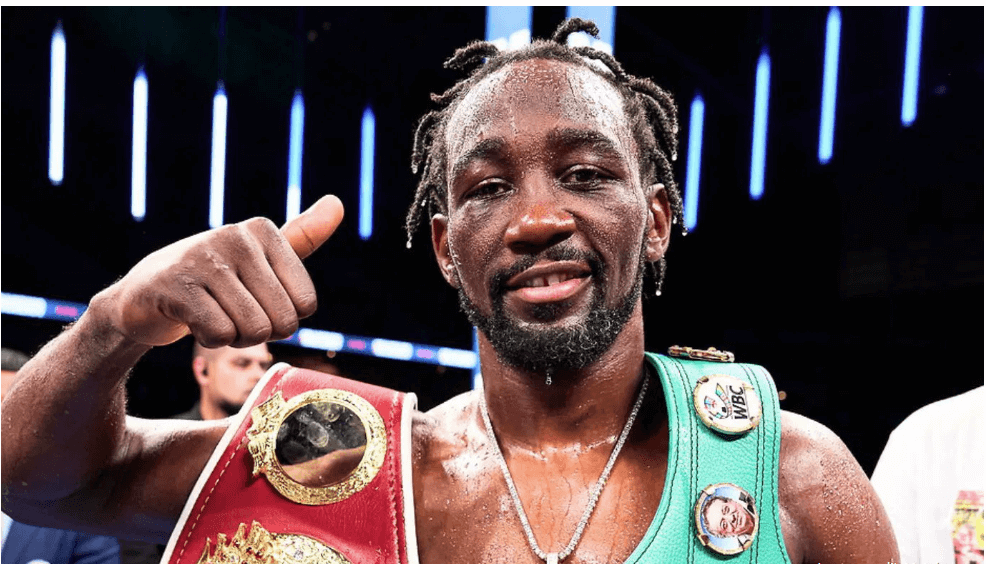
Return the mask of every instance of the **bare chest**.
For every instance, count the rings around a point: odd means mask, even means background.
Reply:
[[[525,529],[498,465],[493,460],[481,459],[468,461],[452,459],[439,468],[420,472],[415,500],[417,533],[420,561],[424,564],[443,562],[510,562],[535,564],[542,562],[532,550]],[[622,562],[631,554],[646,532],[658,508],[667,462],[658,460],[643,464],[626,459],[617,463],[585,525],[584,531],[572,555],[565,559],[566,563],[591,563]],[[519,496],[536,543],[546,552],[561,552],[571,540],[584,516],[591,492],[606,461],[592,459],[581,463],[549,464],[516,460],[511,466]]]

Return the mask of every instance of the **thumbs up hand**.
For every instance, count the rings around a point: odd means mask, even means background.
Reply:
[[[205,347],[245,346],[288,337],[296,331],[300,320],[314,313],[317,303],[314,286],[301,261],[328,240],[343,219],[343,207],[337,197],[329,195],[322,198],[309,209],[279,229],[268,219],[256,218],[222,227],[184,239],[148,255],[120,280],[93,298],[90,308],[93,314],[103,314],[112,326],[132,341],[151,346],[169,344],[190,333]]]

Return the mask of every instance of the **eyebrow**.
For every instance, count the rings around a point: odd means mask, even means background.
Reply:
[[[549,132],[548,138],[549,145],[564,150],[572,150],[582,148],[590,148],[601,152],[610,157],[622,157],[619,148],[613,140],[598,131],[590,129],[562,128]]]
[[[451,178],[453,179],[457,177],[474,162],[482,160],[497,160],[503,157],[504,148],[507,142],[502,138],[497,137],[485,139],[459,157],[453,165]]]
[[[574,128],[561,128],[550,132],[547,136],[548,145],[561,151],[589,148],[599,151],[608,157],[622,158],[620,150],[614,141],[607,136],[595,130]],[[497,137],[485,139],[459,157],[453,165],[451,178],[455,178],[474,162],[482,160],[498,160],[503,158],[506,142],[503,138]]]

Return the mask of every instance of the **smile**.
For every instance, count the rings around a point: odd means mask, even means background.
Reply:
[[[590,269],[582,264],[565,261],[536,265],[513,277],[507,283],[507,288],[509,292],[524,301],[531,303],[545,303],[565,300],[574,296],[587,286],[590,279]]]

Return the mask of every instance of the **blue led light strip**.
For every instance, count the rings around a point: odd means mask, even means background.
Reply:
[[[841,14],[838,7],[831,7],[827,18],[821,113],[819,134],[818,159],[820,164],[827,164],[833,155],[834,130],[838,71],[841,28]]]
[[[292,102],[290,118],[289,163],[287,194],[286,219],[289,220],[299,215],[301,207],[301,181],[303,146],[305,108],[303,96],[301,90],[296,90]]]
[[[919,79],[923,21],[923,6],[918,6],[909,6],[905,59],[905,66],[901,113],[901,123],[906,127],[910,126],[916,119],[917,107],[917,94]]]
[[[697,93],[691,105],[689,128],[687,166],[686,171],[684,213],[685,227],[690,231],[696,228],[699,196],[699,188],[705,105],[701,95]]]
[[[765,49],[758,59],[756,75],[756,87],[751,158],[750,189],[750,195],[752,199],[759,200],[764,190],[764,175],[767,139],[769,100],[770,70],[770,58]]]
[[[374,357],[437,365],[471,370],[478,369],[478,354],[474,351],[385,339],[352,335],[317,329],[301,328],[288,338],[277,342],[300,347],[319,350],[342,352]],[[75,321],[88,307],[84,304],[47,299],[38,297],[4,292],[0,296],[0,314],[63,321]]]
[[[51,65],[49,147],[49,178],[53,185],[60,185],[64,178],[65,108],[66,68],[66,42],[60,21],[53,32],[51,43]]]
[[[371,237],[373,228],[373,207],[374,173],[375,129],[375,117],[371,108],[367,106],[364,111],[362,119],[360,184],[359,233],[362,239],[366,240]]]
[[[219,81],[213,103],[213,123],[211,153],[210,195],[209,220],[209,228],[216,228],[223,225],[224,187],[226,148],[227,98],[222,81]]]
[[[148,82],[144,71],[141,67],[137,73],[134,83],[133,104],[132,174],[131,214],[138,222],[144,218],[146,211],[146,158],[147,136],[148,96]]]
[[[482,389],[482,382],[481,367],[479,361],[479,353],[478,330],[474,327],[472,331],[473,343],[473,353],[475,354],[476,360],[474,367],[472,369],[472,379],[473,389]]]

